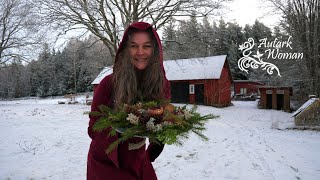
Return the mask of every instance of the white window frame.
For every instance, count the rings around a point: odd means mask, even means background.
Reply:
[[[247,94],[247,88],[240,88],[240,94]]]
[[[195,94],[195,85],[193,84],[189,84],[189,94]]]

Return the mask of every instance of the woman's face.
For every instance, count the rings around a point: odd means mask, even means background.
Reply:
[[[136,32],[131,36],[131,40],[129,43],[129,51],[131,59],[131,63],[139,70],[144,70],[148,65],[153,52],[153,48],[151,39],[148,33],[146,32]]]

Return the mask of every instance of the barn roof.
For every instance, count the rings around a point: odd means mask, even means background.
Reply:
[[[105,67],[94,80],[91,84],[93,85],[98,84],[102,81],[102,79],[113,72],[113,71],[112,67],[108,67],[110,66],[106,67]]]
[[[205,57],[198,58],[186,59],[172,60],[164,61],[164,67],[166,74],[167,80],[186,80],[209,79],[220,79],[220,78],[224,64],[226,61],[226,55],[221,55],[217,56]],[[105,67],[91,84],[99,84],[102,79],[106,76],[112,73],[112,67]]]
[[[320,99],[318,98],[310,98],[307,102],[303,104],[300,108],[293,113],[292,117],[294,117],[301,113],[302,112],[306,109],[316,101],[319,101]]]
[[[174,60],[164,61],[164,66],[168,80],[187,80],[208,79],[220,79],[221,74],[224,64],[226,60],[226,55],[222,55],[218,56],[215,56],[198,58]]]

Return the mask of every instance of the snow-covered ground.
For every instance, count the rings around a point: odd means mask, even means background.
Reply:
[[[221,116],[207,123],[207,131],[203,132],[211,139],[207,142],[202,141],[196,136],[191,134],[189,139],[185,141],[183,146],[166,146],[163,152],[154,163],[159,180],[221,180],[225,179],[240,180],[292,180],[296,179],[309,180],[320,180],[320,132],[312,131],[284,130],[293,125],[290,113],[272,110],[262,110],[256,108],[256,102],[233,102],[234,106],[220,109],[206,106],[199,106],[199,111],[204,114],[212,113]],[[91,109],[85,105],[58,105],[57,102],[63,100],[58,98],[50,99],[35,99],[8,101],[0,101],[0,179],[22,180],[29,179],[67,179],[80,180],[86,178],[86,159],[90,140],[87,134],[88,117],[82,113]],[[84,102],[80,97],[79,101]]]

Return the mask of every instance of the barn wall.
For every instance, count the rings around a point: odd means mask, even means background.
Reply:
[[[95,93],[98,86],[98,84],[94,84],[93,89],[94,93]]]
[[[207,105],[217,106],[221,107],[226,105],[218,103],[224,98],[219,97],[220,94],[223,94],[219,92],[219,80],[214,80],[210,79],[208,80],[195,80],[171,81],[174,82],[187,82],[190,84],[195,84],[193,85],[200,84],[204,84],[204,104]],[[190,94],[189,97],[189,103],[191,104],[195,104],[195,94]],[[230,94],[231,96],[231,92],[230,90]],[[195,93],[197,93],[196,91]]]
[[[285,89],[284,94],[284,110],[288,112],[290,112],[291,111],[290,106],[290,90],[289,89]]]
[[[246,88],[247,90],[247,94],[252,94],[256,93],[257,95],[258,91],[258,86],[260,86],[263,84],[256,82],[234,82],[234,92],[235,94],[239,94],[241,93],[240,89],[242,88]]]
[[[192,80],[170,81],[171,83],[180,82],[187,82],[187,83],[196,85],[199,84],[203,84],[204,86],[204,104],[207,105],[219,107],[229,106],[231,103],[231,90],[232,80],[230,72],[230,71],[226,62],[221,73],[221,78],[219,79],[214,79]],[[196,100],[196,91],[195,94],[189,94],[189,103],[191,104],[195,104]]]
[[[231,104],[231,86],[232,84],[230,75],[229,71],[225,66],[222,70],[221,79],[220,77],[219,84],[219,90],[220,94],[219,95],[220,99],[219,104],[223,106],[227,106]]]
[[[205,98],[204,100],[205,104],[210,105],[218,104],[219,94],[217,87],[218,87],[218,80],[205,80]]]
[[[260,102],[259,106],[260,105],[262,109],[267,109],[267,102],[266,97],[267,99],[266,93],[266,89],[259,89],[260,91],[260,100],[259,104]]]

